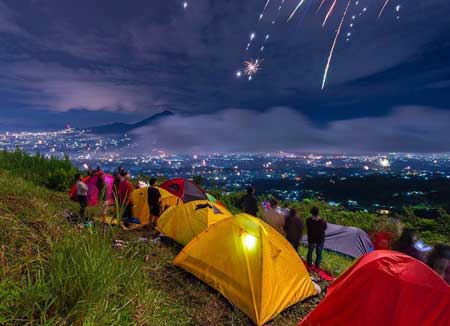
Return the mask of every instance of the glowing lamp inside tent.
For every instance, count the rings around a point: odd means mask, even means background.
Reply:
[[[244,233],[242,237],[242,240],[244,245],[246,249],[250,250],[254,249],[256,245],[257,239],[256,237],[248,233]]]

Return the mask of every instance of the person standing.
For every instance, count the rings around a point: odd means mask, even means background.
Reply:
[[[97,179],[96,185],[98,190],[98,201],[101,205],[101,212],[102,216],[105,216],[107,212],[108,204],[109,206],[108,200],[107,187],[105,179],[105,174],[103,170],[102,171],[100,167],[97,167],[96,173]]]
[[[75,177],[76,181],[76,187],[77,201],[79,202],[80,206],[80,215],[79,213],[80,220],[83,224],[85,221],[85,209],[87,205],[87,196],[88,188],[87,184],[82,181],[82,179],[81,174],[77,173]]]
[[[114,199],[118,201],[119,199],[119,186],[122,181],[123,181],[123,177],[122,174],[124,174],[125,170],[122,166],[119,166],[116,170],[113,175],[114,179],[113,186],[113,195]]]
[[[95,171],[95,176],[97,176],[97,180],[96,184],[98,191],[98,200],[101,201],[106,201],[107,196],[106,195],[106,189],[105,174],[103,170],[102,170],[98,167],[96,173]]]
[[[122,170],[121,174],[123,178],[119,185],[118,189],[119,207],[123,210],[122,215],[122,219],[124,222],[125,226],[127,226],[131,217],[132,205],[131,195],[134,189],[134,188],[130,181],[131,175],[127,172]]]
[[[304,225],[303,221],[297,216],[296,211],[295,209],[290,209],[285,221],[285,227],[284,225],[287,240],[288,240],[297,252],[298,252],[298,246],[299,248],[301,237],[302,239]]]
[[[320,217],[320,213],[319,208],[314,207],[310,210],[311,216],[306,221],[308,241],[307,263],[310,268],[312,265],[312,257],[315,248],[316,254],[315,267],[320,269],[320,265],[322,258],[322,252],[324,247],[325,237],[325,231],[327,228],[327,222]]]
[[[267,223],[269,224],[281,234],[284,235],[285,216],[281,210],[278,206],[278,201],[274,198],[273,197],[270,201],[270,207],[264,211],[263,216],[263,220]]]
[[[155,178],[151,178],[150,181],[150,186],[147,191],[147,197],[150,214],[150,215],[152,222],[154,222],[153,220],[158,218],[161,214],[161,202],[160,204],[161,195],[160,191],[155,187],[157,179]]]
[[[243,209],[243,212],[256,217],[258,212],[258,200],[256,196],[255,195],[255,188],[251,186],[247,186],[247,193],[241,200],[241,205]]]

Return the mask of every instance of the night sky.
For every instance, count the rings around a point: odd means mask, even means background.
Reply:
[[[79,128],[115,121],[134,122],[167,109],[177,114],[153,126],[136,132],[144,146],[157,146],[180,151],[187,148],[197,151],[266,151],[270,150],[450,152],[450,2],[446,0],[390,0],[379,19],[378,15],[385,0],[352,0],[335,48],[325,88],[321,89],[324,70],[335,33],[347,4],[347,0],[337,0],[333,13],[324,28],[321,23],[334,0],[327,0],[316,15],[320,0],[306,0],[291,20],[286,20],[300,0],[285,0],[282,9],[277,10],[283,0],[271,0],[260,23],[258,18],[267,0],[188,0],[186,9],[182,1],[54,0],[0,0],[0,130],[43,130],[62,129],[67,122]],[[235,75],[249,59],[262,59],[261,68],[250,80]],[[251,46],[245,50],[251,33],[256,33]]]

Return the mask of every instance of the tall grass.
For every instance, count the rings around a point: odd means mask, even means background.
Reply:
[[[7,150],[0,151],[0,169],[9,171],[15,175],[23,178],[28,181],[30,181],[37,185],[43,186],[53,190],[64,191],[68,190],[72,183],[74,176],[78,171],[71,163],[68,156],[66,156],[62,159],[55,157],[46,157],[40,154],[32,155],[18,149],[17,149],[12,152],[5,151]]]
[[[155,244],[151,241],[140,241],[139,237],[157,236],[151,231],[127,232],[116,229],[90,228],[79,230],[65,222],[62,212],[67,209],[77,211],[76,204],[70,201],[67,195],[40,187],[0,170],[0,242],[7,246],[0,248],[0,325],[198,325],[249,325],[249,319],[214,290],[172,264],[180,248]],[[294,306],[276,318],[270,325],[294,325],[317,304],[317,300],[313,299]],[[121,250],[112,248],[113,238],[126,240]]]
[[[75,233],[56,243],[48,260],[37,263],[28,269],[21,280],[13,282],[9,280],[0,282],[0,294],[5,294],[0,305],[0,322],[9,325],[34,325],[39,324],[64,325],[175,325],[180,320],[182,313],[173,308],[165,296],[159,291],[154,289],[141,270],[142,264],[140,260],[118,255],[113,251],[111,234],[98,229],[91,232]]]

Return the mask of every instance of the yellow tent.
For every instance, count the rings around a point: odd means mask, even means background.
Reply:
[[[133,205],[132,210],[132,216],[138,218],[140,221],[141,225],[148,225],[150,221],[150,214],[147,195],[148,187],[145,187],[134,190],[132,193],[132,201]],[[161,208],[162,212],[171,206],[175,206],[182,202],[180,198],[161,188],[155,187],[160,191],[161,197]]]
[[[246,214],[239,214],[234,217],[226,219],[215,224],[199,235],[187,245],[175,259],[174,264],[183,268],[216,289],[231,302],[240,309],[258,325],[262,325],[270,320],[286,308],[306,298],[316,294],[314,286],[303,262],[288,241],[274,229],[261,220]]]
[[[213,224],[232,215],[227,209],[223,207],[205,200],[198,200],[171,207],[161,215],[157,222],[157,229],[168,237],[181,244],[185,245],[193,239],[197,235]]]

